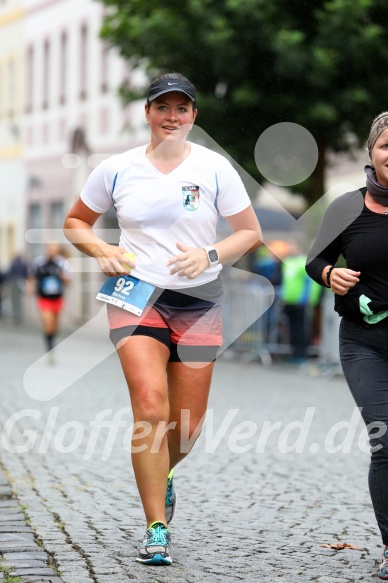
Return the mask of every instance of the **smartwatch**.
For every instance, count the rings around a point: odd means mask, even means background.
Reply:
[[[206,252],[209,263],[209,266],[212,267],[218,264],[219,263],[219,259],[217,251],[214,247],[210,246],[207,246],[203,248]]]

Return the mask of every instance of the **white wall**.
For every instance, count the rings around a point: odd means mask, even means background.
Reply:
[[[22,0],[4,0],[0,5],[0,269],[7,269],[14,253],[24,248],[24,217],[25,173],[22,161],[23,143],[22,121],[23,101],[23,74],[24,56],[23,51],[25,30],[24,25]]]

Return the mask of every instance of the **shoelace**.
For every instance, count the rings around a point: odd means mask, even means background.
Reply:
[[[380,571],[383,570],[383,569],[388,571],[388,552],[386,551],[385,551],[382,558],[382,562],[380,566]]]
[[[169,479],[167,483],[166,498],[166,505],[171,505],[173,500],[173,483],[172,478],[170,481]]]
[[[148,531],[149,535],[148,545],[167,546],[168,542],[167,540],[166,533],[167,529],[163,526],[157,526],[157,527],[149,529]]]

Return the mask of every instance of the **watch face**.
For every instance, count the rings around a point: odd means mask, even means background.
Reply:
[[[214,249],[210,250],[209,249],[208,256],[211,263],[219,261],[218,260],[218,254],[216,250]]]

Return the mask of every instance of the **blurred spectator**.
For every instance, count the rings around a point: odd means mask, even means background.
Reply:
[[[49,353],[49,363],[54,364],[53,350],[56,336],[58,332],[59,317],[64,305],[64,288],[70,281],[70,275],[65,266],[65,259],[60,253],[60,249],[57,243],[53,242],[46,245],[45,254],[35,259],[29,271],[29,291],[35,291],[37,298],[37,304],[42,323],[47,352]]]
[[[253,254],[252,271],[264,277],[270,281],[274,287],[280,286],[281,282],[281,263],[278,257],[273,254],[267,246],[263,245]]]
[[[0,272],[0,319],[4,316],[3,307],[3,295],[5,278],[5,274],[1,271]]]
[[[23,295],[24,295],[26,279],[28,274],[28,268],[27,264],[21,255],[19,254],[14,257],[7,275],[8,284],[11,297],[12,317],[14,324],[21,324],[23,320]]]
[[[252,254],[252,272],[264,277],[273,285],[275,294],[274,302],[262,316],[264,332],[263,333],[263,340],[267,345],[272,344],[277,344],[279,341],[279,335],[278,308],[277,304],[279,297],[279,292],[281,283],[282,271],[280,260],[267,246],[263,245]],[[268,246],[272,249],[271,245]]]
[[[305,270],[306,255],[302,254],[301,250],[298,244],[294,242],[290,248],[290,255],[282,261],[282,276],[281,297],[283,301],[283,308],[289,322],[289,331],[291,348],[292,352],[290,361],[296,363],[303,362],[307,356],[307,348],[310,343],[312,331],[311,320],[312,308],[318,304],[321,298],[321,287],[308,277]]]

